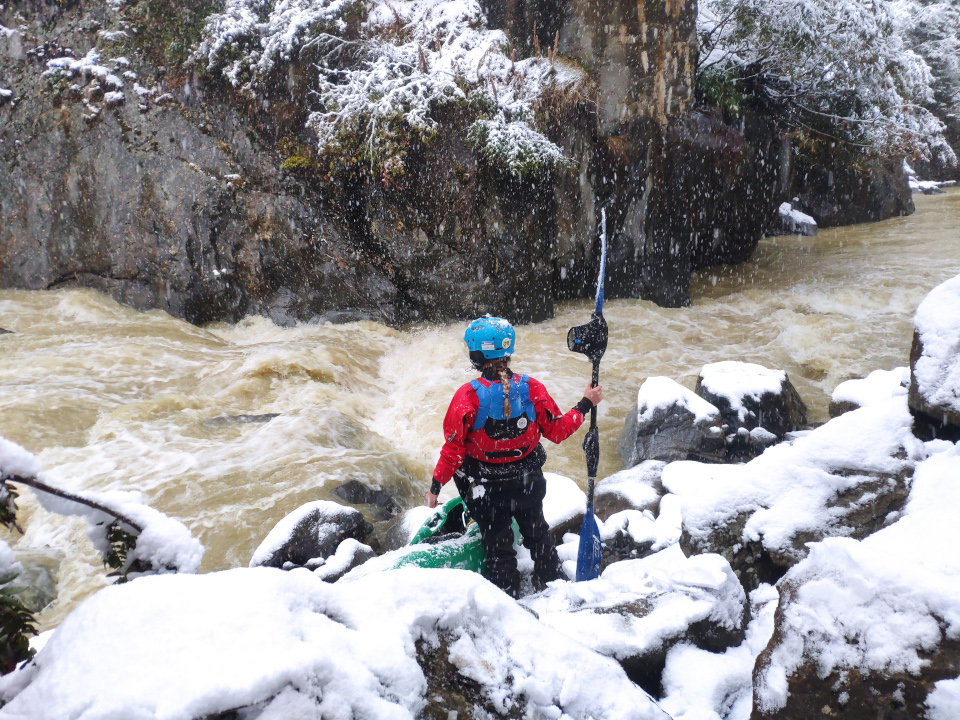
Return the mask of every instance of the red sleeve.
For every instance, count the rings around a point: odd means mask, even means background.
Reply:
[[[466,437],[473,425],[479,405],[479,400],[475,391],[469,383],[461,387],[455,394],[449,406],[443,422],[444,442],[433,476],[442,485],[446,484],[460,467],[466,454]]]
[[[584,417],[578,409],[574,408],[563,414],[542,383],[530,377],[529,382],[530,397],[536,409],[537,421],[543,436],[550,441],[558,444],[565,440],[575,433],[584,422]]]

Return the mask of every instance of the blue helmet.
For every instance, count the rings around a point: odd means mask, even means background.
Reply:
[[[513,326],[505,319],[485,315],[475,320],[467,327],[464,336],[473,365],[479,369],[486,361],[512,355],[515,347],[515,332]]]

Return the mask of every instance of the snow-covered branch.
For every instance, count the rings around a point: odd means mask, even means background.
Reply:
[[[87,524],[87,534],[108,565],[113,568],[122,580],[142,574],[173,572],[196,572],[203,555],[203,547],[182,523],[142,503],[138,493],[118,491],[86,492],[70,492],[52,486],[44,477],[37,459],[22,447],[0,437],[0,482],[4,494],[0,498],[4,505],[0,520],[9,525],[15,524],[17,494],[10,489],[9,482],[19,483],[31,487],[40,503],[49,512],[83,517]]]

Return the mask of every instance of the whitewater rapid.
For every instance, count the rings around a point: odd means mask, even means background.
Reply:
[[[306,501],[333,498],[334,488],[352,478],[397,492],[409,505],[418,503],[440,448],[442,417],[453,390],[473,377],[461,341],[464,323],[394,329],[371,322],[282,328],[261,317],[235,324],[196,328],[158,311],[140,314],[90,290],[60,290],[39,292],[0,291],[0,326],[15,333],[0,336],[0,434],[37,453],[50,481],[70,489],[137,489],[149,504],[185,522],[207,548],[202,572],[246,565],[255,547],[281,517]],[[960,271],[960,190],[936,197],[916,197],[918,214],[881,223],[822,231],[817,238],[782,237],[764,240],[749,264],[705,271],[693,279],[693,307],[667,310],[639,300],[610,300],[604,309],[612,334],[600,371],[607,398],[599,412],[602,451],[600,478],[621,468],[615,442],[643,379],[664,374],[692,388],[702,364],[735,358],[785,370],[809,406],[813,422],[825,421],[830,391],[846,378],[908,364],[914,309],[929,290]],[[25,492],[21,504],[26,535],[6,538],[17,550],[59,560],[60,599],[40,616],[42,627],[53,627],[86,596],[108,582],[80,521],[48,515]],[[566,349],[566,329],[589,319],[591,302],[561,304],[553,321],[519,327],[514,368],[541,379],[562,408],[574,405],[589,379],[589,364]],[[547,469],[585,483],[579,435],[562,446],[547,445]]]

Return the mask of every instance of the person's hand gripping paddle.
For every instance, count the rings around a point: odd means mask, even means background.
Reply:
[[[590,580],[599,577],[602,556],[600,535],[594,514],[594,488],[599,462],[599,433],[596,422],[597,409],[595,404],[591,410],[590,427],[583,441],[588,477],[587,505],[581,529],[576,575],[576,581]],[[592,363],[592,386],[596,387],[599,382],[599,363],[607,347],[608,327],[602,313],[606,256],[606,234],[605,211],[602,211],[601,232],[601,256],[596,295],[596,307],[588,324],[572,328],[568,331],[567,342],[569,350],[585,354]]]

